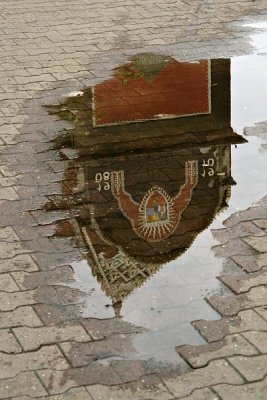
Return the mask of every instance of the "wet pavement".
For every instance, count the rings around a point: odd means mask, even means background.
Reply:
[[[254,23],[265,10],[259,1],[243,7],[243,22],[239,21],[238,7],[229,2],[221,9],[215,2],[202,7],[196,4],[201,24],[179,17],[180,25],[187,36],[166,35],[165,29],[178,5],[173,3],[153,6],[154,18],[149,20],[145,6],[137,7],[143,29],[130,24],[123,5],[112,15],[110,7],[105,15],[99,3],[91,34],[82,22],[82,4],[90,14],[92,6],[79,1],[60,12],[61,1],[55,7],[60,21],[73,15],[72,35],[67,45],[50,17],[49,2],[41,4],[45,18],[41,21],[29,2],[21,8],[17,2],[19,32],[15,32],[15,16],[10,14],[9,4],[3,2],[3,32],[8,40],[2,50],[6,52],[2,66],[1,106],[0,229],[1,244],[0,317],[0,398],[25,400],[31,398],[65,399],[230,399],[234,398],[263,399],[266,392],[266,268],[267,264],[266,207],[266,68],[265,23]],[[86,51],[71,51],[82,32],[89,37]],[[217,11],[219,17],[205,30],[209,13]],[[106,46],[106,16],[109,23],[112,47]],[[135,47],[134,31],[139,29],[143,40]],[[182,4],[191,17],[196,5]],[[226,11],[231,18],[226,18],[222,28],[220,12]],[[48,25],[46,40],[37,45]],[[35,73],[41,66],[46,72]],[[162,28],[160,37],[155,25]],[[52,56],[50,43],[55,43]],[[192,39],[187,33],[192,27]]]

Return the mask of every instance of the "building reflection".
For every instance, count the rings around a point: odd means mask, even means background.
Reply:
[[[166,263],[182,255],[190,246],[200,232],[207,228],[219,212],[227,207],[231,192],[231,186],[234,182],[231,176],[231,144],[245,141],[234,132],[230,125],[230,60],[204,60],[193,63],[181,63],[171,58],[149,54],[142,54],[133,58],[131,62],[115,70],[114,77],[84,91],[81,95],[67,99],[65,103],[49,110],[75,122],[74,130],[59,139],[60,146],[72,146],[78,150],[78,157],[69,162],[64,187],[64,200],[69,208],[75,208],[76,226],[86,246],[88,263],[106,295],[110,297],[117,316],[125,298],[142,285]]]

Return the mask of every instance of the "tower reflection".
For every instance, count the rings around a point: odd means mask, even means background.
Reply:
[[[116,69],[112,78],[85,90],[79,96],[68,98],[63,105],[51,107],[50,111],[74,122],[73,130],[59,139],[60,148],[70,146],[78,150],[78,157],[70,161],[65,175],[64,192],[64,207],[73,208],[75,215],[75,235],[80,235],[86,247],[88,264],[106,295],[111,298],[116,316],[119,316],[123,301],[137,288],[141,286],[169,261],[178,258],[189,248],[199,233],[209,226],[218,213],[227,206],[231,193],[231,186],[234,182],[231,176],[231,144],[244,142],[230,127],[230,60],[202,60],[194,63],[178,62],[172,58],[150,54],[142,54],[136,56],[127,64]]]

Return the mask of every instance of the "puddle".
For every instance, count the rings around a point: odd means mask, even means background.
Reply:
[[[255,32],[252,36],[251,34],[251,43],[254,48],[257,49],[257,52],[263,54],[267,52],[267,23],[266,21],[262,21],[260,22],[247,24],[244,26],[255,29],[256,33]]]
[[[263,141],[256,137],[241,137],[244,127],[266,119],[266,83],[267,57],[252,56],[229,59],[202,60],[198,62],[181,63],[170,57],[140,54],[123,67],[118,67],[110,79],[68,97],[63,104],[49,107],[49,112],[73,123],[73,129],[60,135],[56,143],[63,157],[69,161],[66,172],[62,198],[54,208],[68,208],[74,213],[71,225],[84,256],[82,261],[72,263],[77,283],[71,286],[86,292],[83,316],[101,319],[117,318],[142,328],[143,332],[136,334],[132,344],[135,350],[130,359],[165,361],[174,366],[182,363],[174,348],[183,344],[203,344],[203,340],[190,323],[198,319],[216,319],[220,316],[205,302],[205,297],[229,292],[215,277],[231,270],[232,266],[215,257],[211,249],[217,243],[210,230],[222,227],[222,222],[232,213],[246,208],[266,194],[266,154],[258,151]]]

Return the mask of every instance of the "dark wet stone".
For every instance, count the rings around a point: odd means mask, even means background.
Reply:
[[[116,373],[121,379],[124,383],[135,381],[147,373],[143,367],[142,361],[128,360],[124,360],[126,361],[113,361],[111,365],[113,369]]]
[[[267,208],[266,206],[262,206],[260,207],[257,206],[249,208],[247,210],[239,212],[232,214],[229,218],[224,221],[224,225],[228,227],[235,225],[243,221],[248,221],[256,219],[265,218],[266,218],[267,212]]]
[[[121,319],[114,318],[112,319],[107,319],[103,320],[99,319],[91,319],[83,320],[82,324],[90,335],[96,340],[101,339],[104,337],[108,337],[115,334],[124,334],[137,333],[142,331],[143,329],[135,326],[130,323],[126,322]]]
[[[21,277],[23,279],[22,283],[24,287],[29,289],[33,289],[37,287],[50,285],[54,285],[64,281],[64,283],[71,282],[73,281],[73,269],[69,266],[61,266],[63,267],[58,267],[53,270],[33,273],[25,275],[25,277],[23,273],[19,276],[15,275],[16,280]]]
[[[261,270],[262,268],[267,266],[267,259],[266,255],[262,254],[264,255],[237,255],[231,257],[237,265],[238,265],[244,270],[247,272],[255,272]]]
[[[252,255],[256,254],[256,251],[246,244],[240,239],[233,239],[228,242],[224,244],[216,246],[212,248],[215,253],[216,257],[229,257],[237,255]]]
[[[242,222],[234,226],[227,228],[224,229],[212,230],[212,235],[213,233],[214,238],[223,243],[232,239],[243,237],[251,235],[259,236],[264,235],[264,233],[261,229],[251,222],[247,221],[248,222]]]
[[[238,326],[240,325],[241,321],[238,317],[232,317],[228,318],[224,318],[219,320],[214,321],[210,321],[202,320],[192,322],[193,325],[205,339],[209,342],[216,342],[224,338],[229,332],[229,325]]]
[[[82,318],[81,309],[81,305],[75,304],[76,305],[69,304],[71,305],[66,305],[58,306],[60,305],[42,304],[38,304],[33,307],[45,325],[54,325],[65,322],[70,321],[79,320]]]
[[[211,306],[223,316],[233,316],[237,314],[242,308],[242,303],[246,300],[246,296],[244,295],[239,295],[238,297],[230,296],[213,296],[208,298],[207,300]]]
[[[134,353],[134,349],[132,345],[132,337],[130,336],[114,335],[109,338],[97,341],[84,343],[70,342],[62,343],[61,346],[71,363],[74,367],[78,367],[87,365],[91,365],[93,362],[98,361],[104,364],[110,364],[113,358],[116,359],[129,359]]]
[[[123,383],[121,379],[114,370],[110,367],[104,366],[95,363],[89,366],[73,369],[67,370],[64,374],[66,380],[72,380],[76,382],[80,386],[97,384],[110,385],[114,385]]]
[[[53,269],[58,266],[63,266],[68,264],[72,262],[72,261],[76,261],[81,259],[81,255],[80,252],[75,249],[70,252],[66,253],[58,253],[60,252],[52,253],[45,253],[41,252],[41,248],[40,251],[33,254],[33,257],[42,271],[43,270]]]

